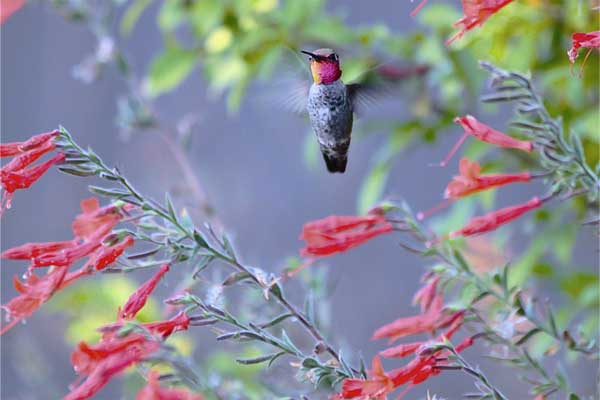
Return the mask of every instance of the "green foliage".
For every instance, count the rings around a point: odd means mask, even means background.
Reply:
[[[189,74],[195,65],[196,61],[195,54],[191,51],[174,46],[165,48],[164,52],[157,56],[152,62],[148,76],[148,91],[151,96],[156,96],[169,91],[178,86]]]

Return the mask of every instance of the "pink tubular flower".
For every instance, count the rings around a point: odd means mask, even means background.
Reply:
[[[132,294],[122,309],[119,310],[118,317],[119,319],[128,320],[133,319],[136,315],[144,306],[148,298],[156,287],[159,281],[169,270],[169,264],[163,264],[155,275],[151,279],[147,281]]]
[[[463,11],[464,15],[461,19],[454,24],[454,27],[460,27],[460,31],[446,41],[446,45],[450,45],[455,40],[460,38],[468,31],[483,24],[488,18],[513,1],[514,0],[462,0]]]
[[[15,326],[18,322],[31,315],[44,303],[50,298],[59,287],[65,276],[67,268],[61,267],[51,271],[43,277],[39,277],[34,274],[28,276],[26,282],[21,282],[15,277],[13,282],[15,288],[20,294],[1,307],[7,312],[7,318],[11,321],[0,330],[0,335],[2,335]]]
[[[480,122],[474,117],[470,115],[467,115],[463,117],[458,117],[453,120],[464,128],[464,133],[451,150],[444,160],[438,165],[445,166],[466,139],[471,135],[481,141],[505,148],[512,148],[530,152],[533,150],[533,143],[528,141],[524,141],[513,138]]]
[[[527,202],[519,205],[504,208],[494,211],[483,216],[473,218],[469,223],[458,231],[454,231],[449,234],[450,238],[461,236],[469,236],[494,230],[500,226],[507,223],[536,208],[540,207],[544,202],[537,197],[535,197]]]
[[[578,53],[580,48],[587,48],[589,49],[586,54],[582,63],[581,68],[581,73],[589,56],[594,48],[600,48],[600,31],[595,31],[587,33],[579,32],[573,33],[572,38],[572,46],[567,53],[570,61],[573,65],[578,57]]]
[[[386,220],[384,215],[379,215],[355,216],[330,216],[326,218],[306,223],[303,227],[300,239],[306,241],[306,247],[301,250],[301,256],[326,256],[346,251],[351,248],[356,247],[379,235],[391,232],[393,229],[392,225]]]
[[[201,396],[190,392],[184,389],[174,388],[164,388],[160,386],[159,375],[157,371],[151,371],[148,376],[147,385],[142,388],[138,393],[135,400],[202,400]]]
[[[460,160],[459,169],[460,175],[454,177],[448,185],[443,197],[450,199],[456,199],[489,189],[516,182],[529,182],[531,179],[531,174],[527,172],[508,174],[482,175],[480,173],[481,166],[475,161],[471,162],[468,158],[465,157]]]

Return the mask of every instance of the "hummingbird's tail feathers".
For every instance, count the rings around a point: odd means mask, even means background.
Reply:
[[[344,173],[346,169],[347,161],[347,154],[334,154],[323,152],[323,156],[328,170],[331,173]]]

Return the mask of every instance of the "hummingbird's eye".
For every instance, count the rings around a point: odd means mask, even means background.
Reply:
[[[328,57],[328,58],[334,61],[337,61],[338,59],[338,58],[337,54],[333,53]]]

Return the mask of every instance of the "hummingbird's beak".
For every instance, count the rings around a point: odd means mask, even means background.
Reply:
[[[307,51],[301,50],[299,51],[302,53],[308,55],[314,59],[316,60],[320,60],[324,59],[324,57]]]

